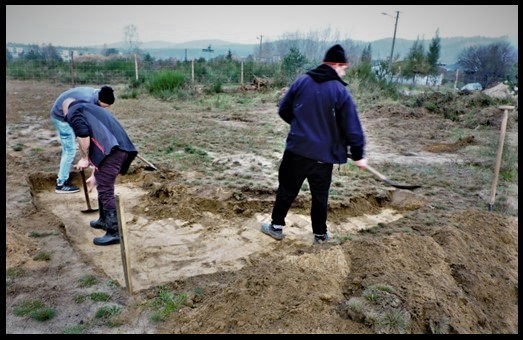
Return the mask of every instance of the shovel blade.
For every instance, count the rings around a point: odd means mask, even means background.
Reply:
[[[412,185],[400,184],[392,181],[388,179],[383,179],[383,182],[389,185],[400,189],[413,190],[419,188],[421,188],[421,185]]]
[[[86,210],[81,210],[82,213],[89,213],[96,212],[99,210],[97,209],[84,209]]]

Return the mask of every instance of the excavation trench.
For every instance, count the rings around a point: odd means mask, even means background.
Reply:
[[[312,236],[307,202],[298,202],[288,215],[285,240],[277,241],[259,232],[260,223],[270,221],[270,213],[273,201],[273,193],[251,193],[243,195],[218,188],[192,187],[172,181],[173,177],[139,171],[129,176],[119,177],[115,190],[124,209],[127,235],[126,244],[133,290],[137,291],[194,276],[238,270],[250,263],[250,255],[274,251],[285,252],[312,247]],[[52,211],[63,223],[67,239],[85,258],[121,285],[126,286],[119,245],[99,246],[93,245],[93,238],[104,235],[104,231],[89,227],[89,222],[98,218],[98,212],[82,213],[86,206],[86,199],[82,190],[73,194],[55,194],[54,189],[55,175],[50,173],[34,173],[26,177],[31,190],[34,205],[39,209]],[[388,201],[382,201],[378,207],[355,201],[350,209],[336,206],[332,210],[328,224],[335,243],[347,241],[356,232],[400,219],[403,214],[392,208]],[[81,179],[78,173],[71,173],[71,182],[82,188]],[[97,193],[94,189],[89,195],[91,206],[97,207]],[[391,194],[390,199],[401,199],[398,195]]]

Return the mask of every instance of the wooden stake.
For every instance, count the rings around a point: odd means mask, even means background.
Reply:
[[[491,193],[488,205],[488,212],[492,212],[495,199],[497,183],[498,181],[504,143],[508,118],[508,110],[512,110],[516,107],[512,106],[499,106],[498,108],[504,111],[501,126],[501,130],[499,139],[498,146],[496,161],[494,174],[494,178],[491,189]]]
[[[131,274],[130,257],[129,259],[127,240],[127,232],[124,213],[123,204],[120,199],[120,195],[116,195],[116,203],[118,223],[119,230],[120,240],[121,255],[124,273],[125,280],[127,289],[130,295],[134,294],[133,293]]]

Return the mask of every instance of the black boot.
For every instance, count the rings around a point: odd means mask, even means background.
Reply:
[[[95,245],[100,245],[102,246],[114,244],[120,244],[120,237],[119,233],[117,216],[116,209],[105,209],[105,218],[106,234],[101,237],[96,237],[93,241]]]
[[[105,212],[103,208],[103,205],[100,199],[98,197],[98,199],[99,219],[97,220],[90,221],[90,226],[93,228],[97,229],[101,229],[105,230],[107,229],[105,223]]]

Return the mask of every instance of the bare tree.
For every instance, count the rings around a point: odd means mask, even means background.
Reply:
[[[55,47],[51,44],[47,45],[43,44],[40,50],[44,59],[49,62],[52,62],[61,61],[62,59],[59,54]]]
[[[506,76],[510,74],[511,69],[518,60],[517,52],[513,46],[508,42],[500,42],[488,45],[480,46],[472,46],[462,51],[458,57],[458,65],[463,68],[466,74],[472,74],[475,80],[485,88],[489,87],[499,81],[504,80]]]
[[[335,32],[329,27],[319,31],[311,31],[305,34],[298,31],[291,33],[283,33],[273,44],[273,50],[275,54],[281,57],[287,55],[293,49],[298,50],[310,61],[311,65],[315,64],[323,58],[324,54],[331,45],[335,43],[340,43],[345,49],[349,57],[354,53],[353,48],[354,46],[352,41],[348,38],[342,39],[338,31]]]
[[[132,55],[132,54],[140,52],[139,51],[139,47],[141,44],[139,37],[138,30],[136,26],[131,24],[124,27],[124,41],[126,45],[128,54]]]

